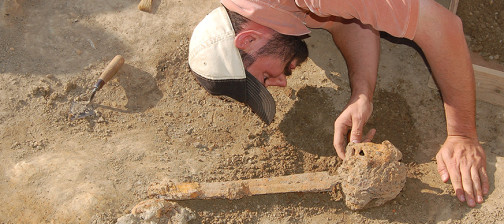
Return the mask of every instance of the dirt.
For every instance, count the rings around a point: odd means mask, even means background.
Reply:
[[[92,1],[66,1],[2,0],[0,4],[0,205],[0,223],[113,223],[120,217],[131,212],[136,204],[146,199],[149,183],[165,179],[181,182],[207,182],[269,177],[316,171],[326,171],[341,164],[332,146],[333,123],[350,96],[345,62],[326,31],[314,30],[307,41],[310,51],[310,59],[292,74],[287,88],[269,88],[277,102],[277,114],[273,123],[267,127],[245,106],[225,98],[211,96],[199,86],[189,71],[187,63],[188,42],[193,28],[206,14],[219,5],[219,1],[154,1],[152,13],[138,11],[138,1],[126,0]],[[446,135],[443,108],[439,93],[427,86],[429,71],[420,54],[410,42],[387,37],[382,39],[382,50],[373,116],[366,127],[378,130],[374,143],[389,140],[401,151],[408,170],[405,188],[396,198],[382,206],[354,212],[329,193],[297,193],[248,197],[238,200],[207,200],[185,201],[178,204],[195,212],[193,223],[388,223],[491,223],[504,221],[503,190],[495,186],[503,186],[504,140],[504,108],[483,102],[477,102],[477,125],[479,137],[486,151],[491,188],[484,204],[471,209],[455,198],[451,185],[442,183],[437,173],[434,157]],[[462,20],[472,28],[466,28],[472,50],[478,44],[482,46],[480,53],[488,52],[496,63],[502,63],[502,44],[498,38],[502,36],[502,1],[460,1],[459,12]],[[71,102],[88,98],[94,83],[109,61],[118,53],[127,60],[115,78],[100,90],[93,101],[97,115],[74,121],[68,119]],[[486,33],[490,38],[479,41],[477,35]],[[479,30],[481,23],[494,29]]]
[[[504,48],[502,47],[504,44],[504,1],[494,0],[478,0],[474,1],[460,1],[457,13],[464,21],[464,29],[467,36],[470,49],[477,52],[487,60],[494,60],[504,65]]]

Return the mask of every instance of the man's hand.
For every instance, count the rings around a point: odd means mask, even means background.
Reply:
[[[489,191],[489,184],[486,169],[486,157],[483,149],[476,138],[475,139],[459,136],[448,136],[445,142],[436,156],[437,162],[438,172],[441,177],[442,181],[446,183],[450,179],[458,199],[462,202],[466,201],[468,206],[473,207],[478,203],[483,203],[483,195],[487,195]]]
[[[362,94],[355,97],[351,97],[349,102],[344,110],[336,120],[334,126],[334,135],[333,144],[339,157],[344,160],[345,156],[345,150],[347,142],[347,134],[349,129],[351,129],[349,141],[356,142],[367,142],[372,140],[376,131],[373,129],[368,132],[366,136],[362,140],[363,129],[365,124],[369,119],[373,109],[372,103],[368,97]]]
[[[346,20],[337,16],[334,21],[325,23],[322,28],[326,29],[332,34],[333,40],[345,59],[347,65],[351,91],[351,96],[349,101],[344,110],[336,120],[334,124],[335,131],[334,132],[333,144],[339,157],[345,159],[345,150],[347,142],[347,131],[351,129],[350,141],[361,142],[363,129],[373,110],[372,98],[375,88],[377,76],[380,46],[380,33],[369,25],[366,25],[355,19],[351,20]],[[376,132],[372,129],[364,139],[364,141],[370,141]]]

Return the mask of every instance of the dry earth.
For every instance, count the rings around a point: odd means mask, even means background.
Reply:
[[[151,182],[166,179],[177,181],[221,181],[276,176],[315,171],[324,171],[340,164],[332,145],[332,124],[350,96],[344,60],[326,32],[315,29],[307,41],[311,54],[309,60],[289,78],[288,88],[270,88],[277,102],[278,113],[273,124],[266,126],[245,106],[228,100],[210,96],[199,86],[189,72],[186,61],[189,37],[194,26],[212,9],[219,5],[218,0],[164,1],[155,0],[152,13],[141,12],[137,8],[138,1],[128,0],[90,1],[26,0],[0,0],[0,170],[0,223],[113,223],[147,197],[147,188]],[[487,154],[491,188],[484,204],[472,209],[457,201],[449,184],[442,183],[436,171],[436,162],[432,160],[446,136],[443,108],[439,93],[427,87],[429,71],[421,55],[409,41],[384,36],[375,101],[375,109],[368,126],[378,130],[375,142],[389,140],[403,152],[403,160],[409,169],[405,188],[396,199],[380,207],[357,212],[347,209],[342,201],[337,201],[328,193],[297,193],[248,197],[236,201],[220,200],[204,200],[180,202],[181,206],[191,209],[197,214],[194,223],[386,223],[504,223],[503,179],[504,151],[504,108],[483,102],[477,102],[478,134]],[[463,21],[471,25],[468,37],[485,57],[500,55],[496,63],[502,63],[503,6],[500,0],[462,1],[459,8]],[[67,120],[72,101],[88,98],[93,84],[106,65],[117,54],[122,54],[127,61],[114,79],[98,92],[93,104],[98,115],[75,121]],[[495,28],[484,30],[492,37],[479,42],[477,28],[484,25]],[[475,16],[488,15],[495,20],[474,22]],[[482,6],[476,14],[470,2]],[[498,6],[500,10],[484,13],[485,8],[494,9]]]

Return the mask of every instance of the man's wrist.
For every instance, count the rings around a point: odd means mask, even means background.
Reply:
[[[462,125],[457,125],[457,127],[449,126],[447,128],[447,132],[448,136],[456,136],[474,139],[478,139],[477,132],[475,127],[473,127]]]
[[[365,100],[369,102],[370,103],[372,103],[373,94],[358,92],[359,93],[353,92],[352,92],[350,99],[350,101]]]
[[[448,136],[460,136],[477,139],[477,135],[475,115],[475,107],[471,104],[463,106],[453,106],[445,102],[445,110],[447,126],[447,132]]]
[[[361,85],[352,85],[351,90],[351,98],[359,98],[364,97],[370,101],[372,101],[374,93],[374,86],[368,86],[365,84]]]

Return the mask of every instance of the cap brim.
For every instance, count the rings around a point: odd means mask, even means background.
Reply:
[[[247,98],[246,103],[265,123],[269,125],[273,120],[275,116],[276,110],[276,104],[274,99],[270,93],[263,84],[259,82],[256,78],[247,71],[246,72]]]

